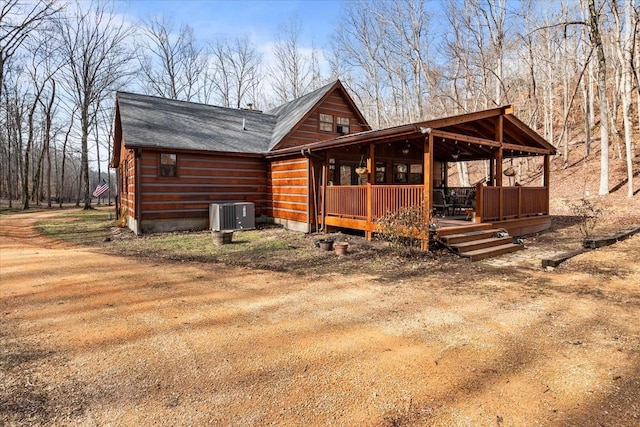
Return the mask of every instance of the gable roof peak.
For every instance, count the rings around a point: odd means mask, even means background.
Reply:
[[[266,112],[268,114],[276,116],[278,120],[273,133],[269,150],[273,149],[282,139],[286,137],[315,106],[326,96],[335,89],[339,87],[343,88],[339,80],[336,80],[302,96],[280,106]]]

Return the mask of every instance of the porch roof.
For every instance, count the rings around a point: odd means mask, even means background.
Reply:
[[[421,146],[429,133],[434,135],[434,155],[436,160],[449,162],[486,159],[494,157],[496,148],[502,147],[504,158],[552,154],[556,153],[556,148],[512,114],[512,106],[503,106],[497,108],[388,128],[347,135],[333,139],[281,150],[277,150],[267,154],[267,157],[276,157],[294,154],[303,151],[307,153],[361,144],[394,143],[408,143]]]

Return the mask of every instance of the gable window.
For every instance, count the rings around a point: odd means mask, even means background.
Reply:
[[[160,153],[160,159],[159,176],[164,177],[177,177],[177,155],[172,153]]]
[[[333,115],[326,114],[320,113],[319,116],[319,130],[328,132],[332,132],[333,130]]]
[[[350,121],[348,117],[337,117],[337,133],[344,134],[348,134],[349,132],[350,125]]]

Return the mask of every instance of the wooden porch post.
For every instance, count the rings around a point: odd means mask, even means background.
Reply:
[[[544,159],[543,180],[543,184],[546,190],[546,198],[545,202],[546,212],[548,215],[550,212],[549,202],[550,194],[550,155],[545,153]]]
[[[496,126],[496,141],[502,145],[498,149],[495,156],[496,164],[496,184],[494,185],[501,187],[502,185],[502,179],[503,173],[502,169],[503,155],[503,150],[502,146],[503,140],[503,117],[501,114],[498,118]]]
[[[320,216],[320,220],[322,224],[322,230],[325,234],[327,232],[325,223],[325,219],[327,214],[327,184],[329,176],[329,150],[324,155],[324,161],[322,165],[322,199],[320,202],[320,209],[322,209],[322,213]]]
[[[433,161],[433,150],[434,138],[432,133],[430,133],[426,139],[425,137],[424,154],[423,179],[424,180],[423,197],[423,205],[426,210],[425,215],[427,215],[429,220],[431,219],[433,206],[432,205],[433,173],[434,162]],[[422,249],[428,251],[429,247],[429,236],[425,236],[427,238],[422,240]]]
[[[372,186],[375,181],[375,148],[374,144],[369,144],[369,155],[367,161],[368,178],[367,183],[367,229],[365,233],[366,240],[370,241],[372,238],[373,223],[372,200]]]
[[[442,161],[442,167],[441,174],[443,178],[443,184],[444,188],[448,188],[449,187],[448,180],[448,162],[444,161],[443,163]]]
[[[484,204],[483,197],[484,199],[483,185],[480,181],[476,185],[476,203],[475,207],[476,217],[476,222],[482,222],[484,216],[483,207],[483,202]]]
[[[489,158],[489,179],[487,183],[488,186],[492,186],[496,185],[495,172],[495,166],[496,160],[495,158],[491,158],[490,160]]]
[[[502,146],[503,140],[503,116],[502,114],[498,116],[496,125],[495,134],[495,139],[501,144],[497,151],[496,156],[496,181],[495,185],[499,188],[499,197],[498,201],[499,207],[499,219],[501,220],[503,217],[504,204],[503,189],[503,183],[502,179],[503,175],[502,167],[503,159],[503,150]]]

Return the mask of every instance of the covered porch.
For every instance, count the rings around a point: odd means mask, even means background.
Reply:
[[[540,231],[550,226],[549,207],[549,186],[550,156],[556,153],[554,147],[513,115],[511,106],[385,129],[359,133],[298,147],[298,152],[309,159],[310,195],[310,224],[323,231],[341,228],[363,231],[369,240],[376,231],[376,220],[403,207],[422,206],[439,228],[453,228],[476,224],[490,223],[507,230],[514,236]],[[503,180],[503,163],[515,157],[541,157],[541,184],[522,186]],[[448,170],[452,163],[484,160],[489,173],[482,181],[468,187],[450,186]]]

